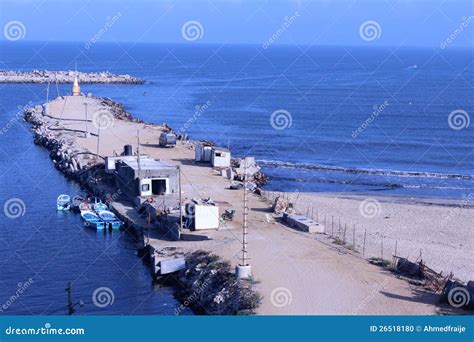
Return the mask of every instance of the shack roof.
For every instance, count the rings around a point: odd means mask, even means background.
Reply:
[[[161,161],[149,158],[140,158],[140,169],[143,170],[164,170],[177,169],[177,167],[173,166]],[[123,160],[121,161],[130,167],[135,170],[138,170],[138,162],[136,157],[135,159]]]
[[[220,147],[213,147],[212,149],[217,152],[223,152],[230,153],[230,150],[226,148]]]

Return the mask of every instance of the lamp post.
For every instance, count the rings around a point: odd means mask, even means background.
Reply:
[[[88,123],[88,103],[83,103],[83,104],[85,107],[85,137],[88,138],[89,138]]]

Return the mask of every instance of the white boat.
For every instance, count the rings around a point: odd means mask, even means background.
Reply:
[[[99,213],[101,211],[107,211],[108,209],[107,205],[103,203],[100,201],[96,203],[93,206],[94,211],[97,213]]]
[[[69,195],[65,194],[61,194],[57,199],[57,210],[66,211],[64,210],[69,210],[71,206],[71,199]]]
[[[123,222],[119,220],[115,214],[107,210],[103,210],[98,213],[98,217],[104,221],[106,228],[119,229],[123,224]]]
[[[105,228],[105,226],[104,222],[97,214],[92,211],[86,211],[88,210],[84,211],[81,211],[81,216],[84,220],[85,221],[84,225],[87,226],[93,227],[100,230]]]

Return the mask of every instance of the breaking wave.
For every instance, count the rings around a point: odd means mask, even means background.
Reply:
[[[447,179],[474,180],[474,175],[451,174],[435,172],[415,171],[406,171],[392,170],[374,169],[350,168],[327,165],[297,163],[269,160],[258,160],[258,163],[262,166],[278,168],[278,167],[285,168],[301,169],[332,172],[336,172],[349,174],[372,175],[384,176],[403,177],[417,177],[424,178]]]

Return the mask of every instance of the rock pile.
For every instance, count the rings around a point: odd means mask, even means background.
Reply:
[[[243,183],[245,176],[246,178],[247,188],[252,191],[256,191],[260,187],[267,183],[268,177],[260,171],[261,169],[256,162],[254,157],[246,157],[242,159],[240,158],[233,159],[231,163],[231,167],[226,170],[226,177],[237,182]]]
[[[187,255],[186,260],[187,267],[179,273],[178,278],[182,288],[178,290],[176,295],[182,304],[177,313],[178,314],[186,307],[193,309],[193,311],[200,314],[217,315],[249,315],[254,314],[256,309],[262,300],[261,296],[253,289],[253,282],[246,280],[238,280],[235,275],[230,269],[230,264],[221,260],[218,256],[202,251],[197,251]]]

